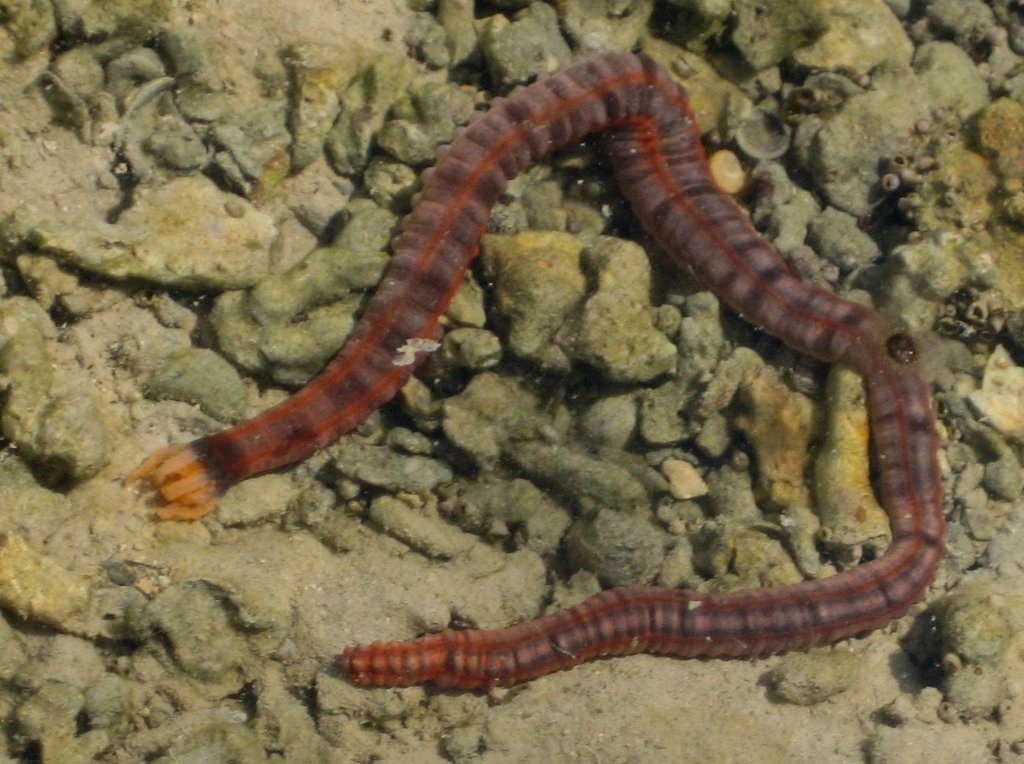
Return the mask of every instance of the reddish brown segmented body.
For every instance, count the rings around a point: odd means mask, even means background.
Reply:
[[[591,57],[493,104],[490,111],[457,136],[424,179],[423,189],[397,240],[392,266],[349,342],[323,374],[286,402],[256,418],[161,458],[173,467],[149,465],[165,498],[189,506],[188,487],[215,480],[218,488],[302,458],[360,423],[372,410],[394,395],[415,367],[393,365],[397,352],[410,339],[436,336],[439,318],[458,286],[494,204],[510,179],[548,152],[602,130],[620,187],[637,215],[666,253],[748,320],[804,353],[852,366],[865,380],[881,500],[892,523],[893,542],[883,557],[829,578],[775,588],[716,595],[660,588],[614,588],[550,616],[499,630],[451,630],[409,641],[348,648],[337,660],[341,671],[360,684],[399,685],[426,683],[465,688],[512,684],[598,657],[644,652],[685,656],[756,656],[833,641],[877,628],[902,614],[923,595],[941,558],[944,526],[936,437],[928,387],[915,366],[912,342],[872,310],[797,280],[775,250],[758,236],[745,215],[712,182],[686,96],[647,56],[611,53]]]

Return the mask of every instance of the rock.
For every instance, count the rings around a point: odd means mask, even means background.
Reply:
[[[593,572],[608,586],[646,585],[653,581],[664,559],[664,546],[662,535],[646,521],[623,512],[601,509],[591,518],[578,520],[570,529],[565,542],[569,554],[575,565]]]
[[[731,139],[736,129],[747,116],[752,108],[752,103],[736,84],[726,79],[710,64],[699,55],[685,51],[664,41],[648,36],[642,41],[642,50],[661,64],[673,79],[687,90],[691,106],[702,134],[713,143],[725,143]]]
[[[958,590],[933,605],[930,610],[937,622],[939,656],[932,657],[941,661],[945,674],[943,688],[945,697],[961,717],[968,719],[989,716],[1020,689],[1009,678],[1021,676],[1024,669],[1020,649],[1024,641],[1023,601],[1012,581],[993,581],[977,579],[960,586]]]
[[[943,41],[937,41],[918,46],[913,55],[913,69],[926,91],[931,104],[962,123],[972,117],[989,103],[988,84],[966,52],[952,43]]]
[[[228,600],[221,595],[220,587],[210,582],[196,579],[182,581],[172,585],[153,599],[146,608],[146,617],[151,628],[163,636],[163,642],[176,666],[189,676],[204,682],[237,686],[242,666],[250,655],[243,635],[239,630]]]
[[[371,503],[368,515],[369,519],[387,533],[418,552],[432,559],[445,560],[467,555],[481,542],[474,536],[461,531],[445,523],[434,515],[423,512],[398,499],[386,495],[375,498]]]
[[[444,30],[450,65],[454,67],[466,63],[468,59],[479,54],[474,13],[474,3],[470,0],[440,0],[436,13],[438,22]]]
[[[864,669],[864,662],[859,655],[847,649],[837,648],[832,650],[789,654],[783,658],[779,666],[769,672],[768,682],[777,698],[795,705],[812,706],[822,702],[848,689]]]
[[[891,536],[888,516],[875,497],[870,479],[869,442],[870,435],[862,381],[852,370],[838,366],[831,369],[824,397],[828,404],[825,434],[814,463],[815,505],[821,522],[820,539],[838,554],[843,562],[852,562],[861,559],[864,547],[877,554],[884,550]]]
[[[342,473],[366,484],[387,490],[392,493],[405,492],[422,495],[430,493],[439,485],[450,481],[453,476],[451,469],[444,463],[430,457],[399,454],[386,447],[367,445],[348,440],[341,444],[334,457],[334,465]]]
[[[507,443],[524,439],[534,439],[544,421],[539,411],[539,402],[536,396],[515,380],[489,372],[475,375],[461,393],[445,400],[442,407],[444,435],[483,469],[493,469],[504,453]]]
[[[762,515],[754,495],[749,459],[740,454],[721,466],[708,472],[706,480],[710,497],[710,509],[714,517],[720,517],[731,523],[755,523],[762,520]]]
[[[707,494],[708,487],[695,467],[688,462],[678,459],[670,458],[661,463],[660,469],[668,481],[669,488],[673,497],[677,499],[693,499]]]
[[[533,3],[517,14],[511,22],[504,16],[497,14],[484,19],[477,25],[480,43],[491,81],[497,89],[507,89],[516,84],[525,82],[536,75],[551,74],[569,63],[572,58],[572,52],[562,37],[559,28],[559,21],[555,11],[551,6],[541,3]]]
[[[479,371],[491,368],[499,364],[502,358],[501,342],[497,335],[487,330],[468,327],[459,327],[446,333],[442,341],[441,355],[446,367]]]
[[[289,508],[290,503],[296,496],[296,487],[292,480],[286,475],[271,473],[253,478],[233,487],[220,499],[217,509],[217,521],[228,527],[246,527],[279,520]]]
[[[511,541],[517,548],[525,547],[544,557],[554,555],[571,520],[568,512],[527,480],[513,479],[456,486],[456,493],[442,503],[442,511],[457,521],[461,527],[472,532]]]
[[[12,299],[0,302],[0,372],[6,376],[9,389],[0,419],[0,432],[23,450],[25,456],[52,480],[79,480],[93,475],[108,463],[112,452],[111,432],[97,402],[89,390],[78,387],[79,377],[73,373],[65,377],[55,374],[54,355],[62,350],[53,339],[55,332],[47,317],[36,312],[39,308],[28,300]]]
[[[19,2],[6,9],[4,21],[4,30],[11,37],[13,53],[17,59],[26,59],[41,49],[45,48],[57,35],[53,4],[45,2]]]
[[[391,118],[384,123],[376,137],[377,145],[402,164],[422,167],[435,161],[438,144],[449,141],[457,125],[465,123],[474,112],[474,99],[468,92],[452,84],[415,80],[391,108]]]
[[[980,389],[969,394],[968,401],[985,421],[1002,434],[1018,442],[1024,442],[1024,369],[1015,365],[1006,349],[1000,345],[993,352],[986,365]]]
[[[116,224],[88,218],[64,218],[25,209],[0,224],[0,233],[19,242],[19,248],[116,280],[138,279],[183,289],[230,289],[251,285],[268,272],[271,247],[278,233],[270,216],[255,209],[245,200],[219,190],[212,182],[202,176],[178,177],[159,187],[138,189],[134,205],[125,211]]]
[[[20,618],[65,631],[77,629],[77,618],[85,609],[89,600],[89,586],[84,579],[63,568],[51,559],[36,552],[16,533],[0,533],[0,607],[10,611]]]
[[[152,364],[142,383],[146,395],[154,400],[178,400],[196,405],[206,414],[222,422],[236,422],[244,417],[247,398],[245,386],[234,367],[219,355],[207,349],[189,347],[175,351],[161,357]]]
[[[218,149],[214,161],[236,189],[248,196],[255,195],[256,191],[267,192],[276,185],[278,175],[288,169],[287,152],[291,138],[286,125],[287,111],[282,103],[257,103],[247,108],[227,110],[224,114],[218,114],[210,127],[210,134]]]
[[[341,175],[352,174],[365,167],[370,157],[370,148],[382,127],[393,104],[406,90],[413,77],[413,66],[407,58],[388,55],[382,55],[354,79],[340,95],[341,110],[337,120],[326,135],[326,151],[333,168]]]
[[[761,3],[754,0],[738,0],[734,4],[735,24],[732,34],[732,40],[747,63],[756,71],[773,66],[784,60],[795,50],[817,39],[828,27],[830,19],[819,4],[810,0],[778,0],[770,4]]]
[[[597,369],[606,378],[614,382],[646,382],[675,370],[677,350],[668,339],[654,327],[650,297],[651,287],[650,264],[645,252],[634,243],[608,237],[602,237],[586,246],[582,254],[583,269],[597,285],[596,291],[585,300],[575,338],[567,341],[568,350],[575,359]]]
[[[305,43],[291,46],[284,51],[284,59],[291,73],[292,85],[292,100],[288,121],[292,132],[291,155],[291,169],[298,172],[314,161],[324,152],[324,141],[335,122],[341,107],[340,92],[356,73],[355,49]]]
[[[915,49],[899,21],[883,0],[839,0],[828,4],[825,19],[827,30],[811,43],[793,52],[793,60],[808,68],[848,72],[854,75],[867,75],[879,67],[907,67]]]
[[[565,351],[557,342],[556,335],[583,299],[586,285],[579,261],[584,245],[571,235],[551,232],[527,232],[511,236],[485,235],[481,242],[481,256],[487,277],[494,282],[495,311],[507,327],[507,340],[510,350],[517,356],[552,370],[569,371],[570,360]]]
[[[823,257],[838,267],[844,274],[869,265],[877,261],[882,255],[880,248],[873,238],[860,228],[855,217],[832,207],[826,207],[822,212],[810,220],[807,229],[807,242]]]
[[[795,133],[794,144],[797,158],[803,167],[812,173],[816,182],[834,206],[855,216],[864,216],[871,208],[871,191],[879,177],[878,169],[882,159],[905,151],[908,138],[922,119],[929,116],[930,108],[916,79],[905,71],[883,77],[879,76],[873,89],[849,96],[834,114],[826,119],[805,119]]]
[[[564,446],[554,446],[535,441],[520,443],[507,450],[506,457],[513,462],[536,483],[548,488],[555,494],[565,497],[583,510],[605,507],[628,513],[643,513],[649,506],[650,501],[646,487],[630,470],[604,459],[600,459]]]
[[[809,506],[810,500],[804,478],[807,466],[810,439],[813,432],[812,420],[813,410],[809,400],[783,383],[774,369],[764,366],[746,373],[738,394],[745,412],[736,417],[736,425],[744,432],[756,455],[758,493],[771,507]]]
[[[625,3],[606,0],[563,0],[558,7],[562,27],[578,52],[582,54],[598,51],[632,49],[646,30],[654,5],[652,0],[630,0]]]
[[[339,349],[355,324],[362,297],[353,291],[376,286],[389,259],[383,252],[371,250],[351,251],[333,246],[314,249],[301,261],[285,272],[267,277],[247,293],[229,292],[218,298],[211,315],[219,346],[235,363],[252,372],[269,372],[280,382],[291,384],[303,383],[320,370]]]
[[[692,538],[694,567],[709,580],[708,587],[710,591],[723,592],[795,584],[805,579],[775,533],[765,530],[763,520],[749,525],[735,525],[729,522],[714,522],[706,524]]]
[[[620,450],[624,448],[636,429],[638,416],[638,400],[632,393],[601,398],[587,408],[578,419],[582,437],[593,447],[604,450]]]

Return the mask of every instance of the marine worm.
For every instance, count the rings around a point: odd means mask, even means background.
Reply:
[[[391,267],[346,345],[318,378],[280,405],[234,428],[154,454],[131,477],[149,476],[168,503],[160,514],[173,518],[202,516],[226,487],[250,476],[299,460],[358,425],[373,410],[392,397],[425,356],[414,349],[439,336],[438,322],[475,254],[491,210],[510,179],[548,153],[592,133],[602,132],[618,184],[641,222],[668,256],[747,320],[802,353],[855,368],[865,382],[880,499],[891,520],[893,542],[883,556],[834,576],[781,587],[721,594],[651,587],[611,588],[575,606],[532,621],[497,630],[449,630],[405,642],[377,643],[345,649],[336,662],[341,672],[358,684],[395,686],[423,683],[469,689],[514,684],[595,658],[644,652],[680,656],[758,656],[830,642],[873,630],[904,614],[925,592],[941,559],[945,526],[934,417],[912,339],[873,310],[798,280],[774,248],[762,239],[736,204],[714,186],[687,95],[645,54],[605,53],[586,58],[491,105],[490,110],[458,134],[423,178],[423,187],[395,242]]]

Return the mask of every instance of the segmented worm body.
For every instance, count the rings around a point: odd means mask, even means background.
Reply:
[[[163,510],[171,517],[203,513],[227,484],[302,458],[352,428],[396,392],[416,366],[395,366],[394,358],[409,340],[437,337],[438,320],[458,286],[494,205],[508,181],[547,153],[601,130],[622,192],[665,253],[749,321],[805,354],[854,367],[865,380],[880,499],[890,518],[894,541],[882,557],[829,578],[767,589],[718,594],[648,587],[612,589],[546,617],[498,630],[450,630],[406,642],[372,644],[347,649],[338,659],[339,669],[356,683],[382,685],[428,684],[476,689],[516,683],[597,657],[644,652],[682,656],[755,656],[826,643],[875,629],[900,616],[923,595],[941,559],[944,529],[936,437],[928,387],[916,367],[913,341],[872,310],[800,281],[732,201],[713,184],[686,95],[648,56],[610,53],[587,58],[502,100],[455,138],[423,180],[423,188],[396,241],[392,266],[349,342],[319,377],[285,403],[239,426],[153,456],[136,473],[151,476],[170,505]]]

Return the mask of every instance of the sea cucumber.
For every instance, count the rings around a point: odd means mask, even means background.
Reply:
[[[621,191],[663,251],[747,320],[796,349],[823,360],[848,364],[862,375],[866,386],[879,493],[892,525],[893,543],[882,557],[834,576],[788,586],[718,595],[652,587],[610,589],[566,610],[500,630],[449,630],[408,641],[351,647],[338,658],[338,668],[355,683],[378,685],[433,684],[467,689],[512,684],[598,657],[644,652],[685,656],[755,656],[830,642],[874,629],[905,613],[930,584],[943,553],[944,524],[936,435],[928,386],[918,369],[916,347],[907,333],[874,311],[799,280],[738,207],[714,185],[687,97],[648,56],[609,52],[590,57],[500,100],[442,150],[395,242],[392,265],[349,341],[319,377],[279,406],[231,429],[154,454],[131,477],[149,476],[168,503],[161,515],[176,518],[202,516],[228,485],[302,458],[359,424],[372,411],[395,394],[425,355],[419,351],[410,365],[407,349],[439,336],[438,322],[476,251],[492,207],[510,179],[543,156],[590,133],[602,131]]]

